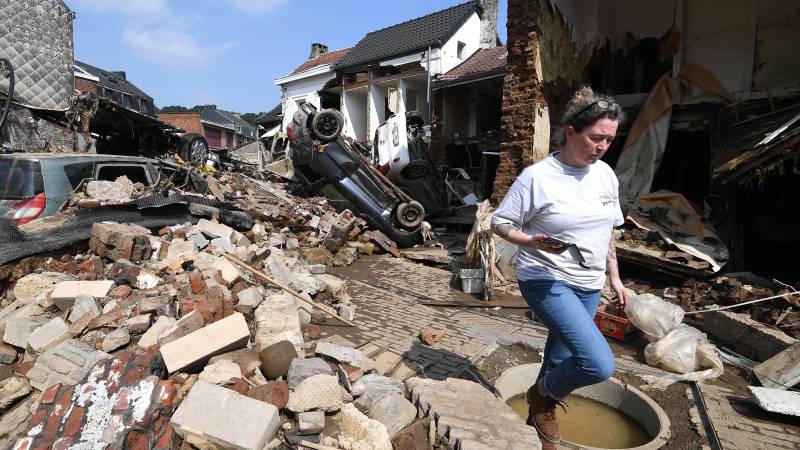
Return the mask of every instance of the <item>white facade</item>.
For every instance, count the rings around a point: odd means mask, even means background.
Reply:
[[[285,130],[287,125],[291,122],[294,113],[302,103],[307,103],[312,104],[315,108],[320,109],[320,99],[319,92],[325,85],[329,81],[336,77],[330,64],[325,64],[300,73],[279,78],[275,80],[275,84],[281,88],[282,96],[282,111],[283,115],[282,124],[282,129]]]

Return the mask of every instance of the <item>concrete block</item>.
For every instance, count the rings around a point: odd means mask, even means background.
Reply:
[[[248,327],[244,317],[240,312],[227,317],[162,346],[160,352],[170,373],[180,370],[200,370],[205,363],[213,356],[245,347],[250,336]]]
[[[767,411],[776,413],[796,416],[800,416],[800,392],[760,387],[749,386],[750,395],[755,400],[758,405]]]
[[[765,361],[793,345],[797,340],[780,331],[769,327],[740,314],[728,311],[715,311],[704,314],[704,325],[707,333],[727,343],[735,346],[738,352],[759,361]]]
[[[141,337],[137,344],[141,347],[146,348],[151,346],[157,344],[160,336],[173,327],[176,321],[177,320],[164,316],[158,316],[156,321]]]
[[[74,299],[74,303],[72,307],[72,311],[70,312],[69,321],[73,323],[88,313],[93,315],[94,318],[102,314],[94,297],[86,294],[79,294]]]
[[[34,331],[28,337],[28,346],[34,351],[38,353],[42,352],[70,338],[69,327],[60,317],[56,317]]]
[[[34,331],[48,323],[49,319],[39,316],[24,316],[11,321],[6,324],[3,340],[7,343],[16,347],[25,348],[27,344],[28,338]]]
[[[342,363],[347,363],[353,366],[360,367],[361,365],[363,356],[360,350],[337,345],[329,342],[317,342],[315,350],[317,355],[326,357]]]
[[[105,280],[101,281],[69,281],[58,283],[51,294],[51,299],[62,311],[73,306],[78,295],[89,295],[95,298],[102,298],[106,297],[115,284],[113,280]]]
[[[776,389],[786,389],[800,383],[800,342],[798,342],[774,356],[753,368],[753,371],[763,386]]]
[[[40,390],[44,390],[51,385],[58,383],[73,385],[81,381],[96,362],[102,359],[110,357],[107,353],[95,349],[76,339],[71,339],[60,343],[41,354],[32,368],[26,374],[32,386]]]
[[[312,410],[320,410],[329,412],[338,410],[344,404],[341,393],[337,377],[330,375],[318,374],[305,379],[289,394],[289,401],[286,409],[296,412],[302,412]]]
[[[225,388],[201,381],[197,381],[170,420],[177,434],[185,438],[189,435],[198,435],[222,447],[246,450],[261,450],[277,431],[280,424],[279,410],[272,405],[247,397]]]
[[[227,239],[230,243],[235,243],[238,233],[232,228],[226,225],[205,219],[200,219],[195,227],[195,229],[201,232],[209,238],[222,238]]]
[[[320,358],[303,359],[297,358],[292,360],[289,366],[287,379],[290,389],[294,389],[305,379],[318,374],[332,375],[331,367],[329,363]]]
[[[385,425],[390,436],[400,431],[412,422],[417,415],[417,408],[403,396],[395,393],[385,395],[373,403],[369,411],[368,416],[373,419],[377,420]]]
[[[257,327],[255,335],[256,351],[284,340],[291,342],[299,355],[304,354],[303,346],[304,342],[300,324],[300,320],[294,297],[285,292],[273,295],[262,302],[255,312],[255,320]]]
[[[18,300],[33,301],[39,295],[51,291],[58,282],[67,281],[74,278],[65,274],[49,272],[39,274],[35,273],[26,275],[17,281],[13,291],[14,297]]]

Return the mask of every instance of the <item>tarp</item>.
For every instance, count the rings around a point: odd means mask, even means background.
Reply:
[[[718,272],[727,262],[729,258],[728,249],[720,239],[715,230],[693,207],[683,195],[665,190],[661,190],[653,193],[642,195],[628,211],[627,219],[641,229],[659,233],[664,240],[685,252],[711,264],[713,272]]]

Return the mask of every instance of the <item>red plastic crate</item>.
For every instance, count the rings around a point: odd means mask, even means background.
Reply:
[[[601,333],[619,341],[623,341],[636,330],[635,326],[630,322],[625,313],[612,306],[605,304],[601,304],[598,309],[595,315],[594,321]]]

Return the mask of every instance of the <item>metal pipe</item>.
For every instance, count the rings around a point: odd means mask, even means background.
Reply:
[[[427,72],[427,108],[428,112],[427,117],[429,124],[431,120],[431,47],[429,44],[427,52],[427,62],[426,66]]]

